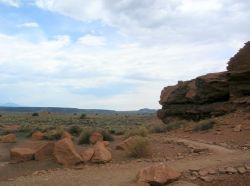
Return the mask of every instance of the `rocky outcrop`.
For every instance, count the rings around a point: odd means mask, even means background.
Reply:
[[[98,142],[99,141],[103,141],[103,135],[102,134],[98,132],[93,132],[95,133],[92,133],[89,139],[89,142],[92,144],[94,144]]]
[[[171,119],[176,118],[199,120],[202,119],[225,114],[234,111],[239,106],[246,104],[250,105],[250,41],[228,62],[227,72],[212,73],[202,76],[201,76],[189,81],[179,81],[177,85],[166,87],[162,90],[159,103],[162,105],[162,109],[158,111],[158,117],[164,121],[162,122],[168,123]]]
[[[54,146],[55,146],[54,142],[49,142],[45,144],[36,151],[34,157],[36,158],[34,159],[40,161],[42,160],[51,159],[53,156]]]
[[[32,138],[31,136],[32,140],[40,140],[44,139],[44,134],[43,133],[39,131],[36,131],[32,133]]]
[[[99,141],[94,145],[93,150],[94,148],[94,153],[92,159],[91,157],[91,162],[96,163],[106,163],[111,161],[112,159],[112,155],[108,148],[107,149],[106,143]]]

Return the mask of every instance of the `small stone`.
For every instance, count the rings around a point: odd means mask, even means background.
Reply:
[[[245,165],[246,170],[250,170],[250,165]]]
[[[208,174],[212,175],[216,174],[216,170],[212,169],[208,169]]]
[[[226,173],[230,174],[234,174],[238,172],[237,171],[235,168],[231,167],[228,167],[224,170],[226,170]]]
[[[212,182],[213,180],[213,178],[208,176],[201,176],[200,179],[206,182]]]
[[[207,176],[208,175],[208,171],[204,170],[200,170],[199,173],[200,176]]]
[[[219,168],[218,170],[220,174],[225,174],[226,172],[225,168]]]
[[[246,173],[246,169],[243,167],[238,167],[237,169],[240,174],[242,174]]]
[[[242,125],[240,124],[238,125],[237,125],[233,128],[233,132],[240,132],[241,130]]]

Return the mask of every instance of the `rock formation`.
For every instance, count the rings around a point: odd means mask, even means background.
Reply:
[[[230,60],[226,72],[212,73],[202,76],[201,76],[189,81],[179,81],[177,85],[166,87],[162,90],[159,103],[163,106],[158,112],[158,116],[163,122],[168,123],[171,119],[176,118],[198,120],[215,116],[217,116],[232,112],[239,107],[250,105],[250,42],[247,42],[243,48],[233,57]]]

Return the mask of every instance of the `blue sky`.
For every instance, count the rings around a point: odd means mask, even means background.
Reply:
[[[90,1],[84,0],[0,0],[0,103],[11,102],[26,106],[50,106],[128,110],[144,108],[160,108],[158,102],[161,90],[166,86],[175,84],[179,80],[188,80],[207,73],[226,70],[227,61],[249,40],[250,26],[250,2],[246,0],[209,0],[205,1],[195,0],[97,0]]]

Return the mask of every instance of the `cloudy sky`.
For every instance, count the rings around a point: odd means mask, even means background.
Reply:
[[[225,70],[229,58],[250,39],[250,0],[130,0],[0,0],[0,103],[11,102],[26,106],[51,106],[127,110],[143,108],[159,108],[158,100],[163,87],[174,84],[179,80],[187,80],[206,73]]]

